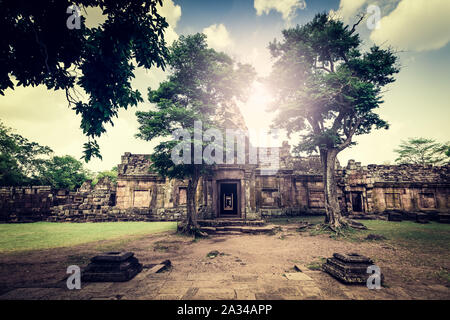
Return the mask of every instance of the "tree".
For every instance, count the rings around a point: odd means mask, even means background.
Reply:
[[[164,177],[172,179],[188,180],[187,193],[187,219],[184,232],[197,234],[199,230],[197,223],[197,212],[195,196],[199,179],[209,172],[214,162],[207,162],[202,156],[207,146],[206,142],[194,136],[194,121],[201,121],[201,134],[206,134],[206,130],[221,125],[217,115],[233,103],[235,99],[244,100],[253,81],[255,73],[252,67],[235,62],[227,55],[208,48],[205,34],[196,34],[189,36],[181,36],[172,46],[169,50],[168,65],[170,69],[170,75],[167,81],[161,83],[157,90],[149,89],[149,101],[156,104],[156,110],[136,113],[140,125],[137,137],[149,141],[156,138],[165,139],[155,147],[154,152],[151,156],[152,168]],[[184,149],[183,156],[188,160],[177,163],[172,160],[172,150]],[[178,129],[184,129],[186,134],[181,141],[169,136]],[[200,150],[200,161],[195,161],[196,150]],[[221,148],[219,141],[215,147]]]
[[[51,186],[55,189],[63,189],[74,190],[82,185],[85,181],[89,179],[89,172],[83,167],[83,163],[68,154],[64,156],[55,156],[44,163],[40,170],[39,177],[41,184]]]
[[[0,185],[5,186],[30,185],[39,183],[36,179],[40,169],[46,160],[45,159],[52,151],[49,147],[39,145],[38,143],[32,142],[20,135],[12,132],[12,129],[8,128],[1,123],[0,124]]]
[[[354,28],[362,21],[363,16],[351,27],[338,20],[331,19],[327,14],[317,14],[310,23],[281,31],[284,38],[282,42],[274,41],[268,46],[275,61],[269,80],[275,96],[273,110],[277,115],[273,125],[278,128],[286,130],[288,134],[295,132],[301,132],[303,141],[296,147],[296,151],[316,152],[320,154],[323,172],[326,215],[325,222],[335,232],[341,227],[355,224],[341,215],[337,194],[337,188],[335,178],[335,164],[338,153],[356,143],[352,141],[354,135],[368,134],[373,129],[389,128],[387,122],[381,119],[375,111],[381,103],[382,87],[394,81],[394,75],[400,71],[396,65],[397,57],[390,49],[383,49],[375,45],[363,53],[361,47],[361,41]]]
[[[2,35],[0,42],[0,94],[4,95],[6,89],[16,86],[29,86],[46,85],[47,89],[65,90],[69,104],[81,117],[81,128],[89,140],[84,145],[84,157],[87,162],[92,157],[101,157],[96,139],[105,131],[105,123],[113,123],[112,119],[117,116],[119,109],[134,106],[143,100],[140,93],[130,87],[136,65],[148,69],[155,65],[164,69],[167,50],[164,39],[164,30],[168,25],[164,17],[160,16],[157,11],[157,4],[162,5],[162,0],[149,0],[145,1],[129,0],[108,1],[104,0],[80,0],[75,3],[82,9],[98,7],[106,17],[106,21],[97,27],[89,28],[85,25],[85,18],[79,15],[77,8],[73,7],[71,15],[65,13],[73,3],[69,0],[41,0],[37,1],[8,0],[0,2],[0,28]],[[80,28],[69,29],[77,14],[80,19]],[[79,88],[83,89],[89,99],[86,103],[78,93]]]
[[[101,178],[108,177],[113,184],[117,184],[118,170],[117,166],[115,166],[110,170],[102,171],[97,173],[92,181],[92,185],[95,186]]]
[[[410,138],[406,141],[402,141],[398,149],[393,150],[398,154],[398,158],[395,161],[400,164],[416,164],[425,165],[429,164],[436,165],[443,165],[449,162],[447,153],[450,147],[449,143],[445,144],[439,143],[432,139],[422,138]]]

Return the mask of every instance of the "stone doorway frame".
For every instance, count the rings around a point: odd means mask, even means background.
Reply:
[[[235,179],[227,179],[223,180],[217,180],[216,213],[216,217],[219,218],[241,218],[242,216],[241,205],[242,201],[241,196],[241,180]],[[222,184],[236,184],[236,198],[237,214],[233,215],[221,215],[220,201]]]

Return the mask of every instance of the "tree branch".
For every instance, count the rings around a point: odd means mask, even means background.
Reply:
[[[352,141],[352,138],[354,134],[358,128],[362,121],[362,118],[359,118],[349,132],[348,132],[346,140],[340,145],[336,148],[340,151],[341,151],[347,147],[349,146]]]
[[[358,26],[363,19],[364,19],[365,15],[363,12],[360,16],[359,20],[354,24],[353,25],[351,31],[350,29],[350,34],[353,34],[355,31],[356,26]]]

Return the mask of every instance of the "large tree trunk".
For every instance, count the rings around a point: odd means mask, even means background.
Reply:
[[[320,154],[321,158],[323,173],[324,194],[325,206],[326,212],[325,223],[329,225],[331,229],[335,230],[347,224],[346,219],[342,217],[337,193],[337,187],[335,175],[335,169],[336,158],[338,153],[338,149],[332,149],[328,150],[321,150]]]
[[[191,177],[188,183],[186,204],[187,206],[187,215],[185,223],[181,224],[178,229],[182,233],[190,234],[196,236],[207,237],[207,234],[201,231],[200,227],[197,221],[197,213],[196,198],[197,188],[200,176],[197,172]]]
[[[337,155],[339,151],[336,149],[331,149],[327,150],[321,150],[320,153],[323,172],[323,178],[326,214],[325,222],[332,230],[336,232],[344,226],[347,226],[359,229],[368,229],[363,224],[346,218],[342,216],[337,191],[337,186],[335,174],[336,167],[335,169]]]
[[[192,229],[193,228],[198,228],[197,218],[196,203],[195,199],[197,188],[199,178],[198,176],[194,176],[189,180],[187,190],[187,226]]]

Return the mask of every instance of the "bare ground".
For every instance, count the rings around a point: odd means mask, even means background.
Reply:
[[[122,299],[450,299],[450,283],[439,275],[440,270],[450,270],[449,253],[438,249],[426,250],[420,247],[407,248],[388,241],[369,241],[355,242],[333,239],[325,234],[312,236],[305,232],[299,233],[291,226],[283,226],[283,230],[273,235],[230,235],[197,240],[172,233],[162,233],[147,236],[97,242],[68,248],[61,248],[0,255],[0,295],[0,299],[92,299],[99,298]],[[127,283],[103,283],[83,284],[83,289],[69,291],[62,280],[66,275],[66,268],[70,265],[87,266],[90,258],[99,252],[124,250],[132,251],[144,266],[170,259],[173,267],[170,271],[157,274],[148,274],[147,269]],[[331,257],[334,252],[356,252],[372,258],[384,274],[386,286],[378,290],[369,290],[366,286],[344,285],[320,270],[309,270],[307,266],[317,265],[327,257]],[[296,279],[294,265],[299,266],[306,278]],[[206,255],[214,249],[221,253],[213,259]]]

